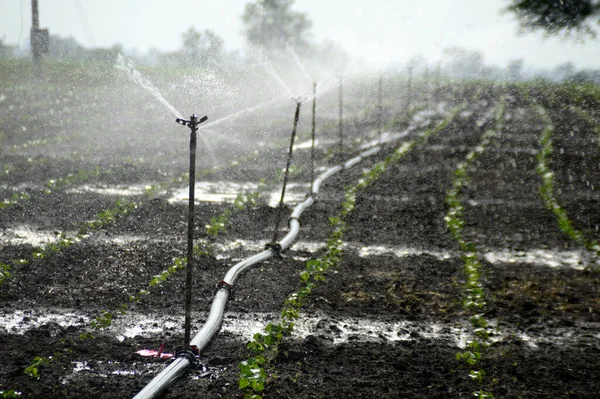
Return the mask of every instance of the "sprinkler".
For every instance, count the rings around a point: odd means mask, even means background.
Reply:
[[[339,86],[339,126],[338,124],[339,132],[339,153],[342,154],[343,152],[343,79],[344,78],[340,77]]]
[[[281,196],[276,214],[275,227],[273,233],[273,238],[271,243],[267,244],[267,248],[270,248],[278,254],[279,254],[281,246],[277,242],[279,226],[284,203],[284,200],[291,162],[293,154],[293,148],[295,139],[302,101],[295,99],[297,105],[296,107],[293,126],[287,160],[283,183]]]
[[[379,144],[383,143],[382,142],[383,122],[383,104],[382,106],[383,100],[383,74],[380,74],[378,84],[378,128]]]
[[[190,156],[189,179],[189,196],[187,242],[186,275],[185,300],[185,309],[184,342],[183,346],[187,347],[190,341],[191,319],[191,293],[192,279],[193,257],[193,231],[194,219],[195,173],[196,146],[198,125],[206,121],[209,117],[205,116],[200,119],[197,115],[193,114],[188,121],[177,117],[176,122],[182,125],[189,127],[191,131],[190,142]]]
[[[407,115],[410,115],[410,112],[412,100],[412,68],[410,65],[408,68],[407,89]]]
[[[312,112],[311,145],[311,179],[310,194],[314,193],[313,192],[313,187],[315,179],[315,174],[314,176],[315,168],[315,145],[316,123],[316,96],[317,84],[315,81],[313,84],[313,91]]]

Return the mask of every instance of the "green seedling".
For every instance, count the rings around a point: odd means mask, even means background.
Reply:
[[[558,226],[561,231],[564,235],[584,248],[593,255],[594,264],[600,256],[600,244],[596,241],[587,239],[584,232],[575,228],[566,211],[559,203],[555,196],[555,183],[554,174],[550,167],[551,155],[554,151],[552,138],[554,133],[554,127],[551,120],[546,111],[543,107],[539,106],[537,108],[540,117],[546,126],[542,131],[538,141],[540,148],[537,155],[538,164],[536,170],[542,180],[539,193],[546,206],[546,208],[552,212],[556,218]]]
[[[465,225],[464,216],[464,208],[460,196],[469,179],[468,169],[478,156],[484,152],[493,139],[502,131],[504,112],[503,99],[496,109],[495,120],[495,129],[485,131],[482,136],[478,145],[466,155],[465,160],[459,163],[455,169],[454,176],[450,190],[446,193],[446,203],[448,210],[444,218],[447,228],[459,247],[464,266],[464,271],[466,279],[464,290],[463,308],[475,315],[470,319],[475,340],[469,343],[465,351],[456,353],[456,359],[472,367],[480,362],[484,349],[487,348],[490,336],[487,328],[488,324],[484,317],[480,314],[486,307],[485,295],[483,287],[480,281],[480,264],[474,244],[465,240],[463,236],[463,229]],[[470,369],[469,376],[480,385],[484,384],[485,370],[481,369],[477,371]]]

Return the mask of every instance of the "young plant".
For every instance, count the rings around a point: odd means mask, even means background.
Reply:
[[[466,363],[470,368],[469,375],[473,381],[477,382],[480,387],[484,385],[485,370],[479,368],[475,370],[489,341],[488,323],[481,313],[485,310],[486,305],[484,289],[480,279],[480,264],[474,244],[464,239],[462,230],[465,224],[464,217],[464,207],[459,197],[469,178],[468,169],[478,156],[484,152],[491,141],[495,137],[503,130],[504,107],[503,99],[496,109],[495,120],[495,128],[484,132],[478,145],[466,155],[465,160],[457,165],[451,187],[446,196],[446,202],[448,210],[444,219],[448,229],[458,245],[461,252],[466,280],[464,291],[463,307],[473,315],[470,320],[473,330],[474,339],[469,342],[465,350],[456,354],[456,359]],[[493,398],[492,392],[485,390],[479,390],[473,394],[478,397]]]

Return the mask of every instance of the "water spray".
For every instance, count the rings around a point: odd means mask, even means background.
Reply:
[[[278,232],[279,227],[281,218],[281,214],[283,210],[284,200],[291,162],[293,153],[293,149],[297,128],[300,113],[300,109],[302,102],[299,100],[295,100],[297,104],[294,119],[293,126],[290,143],[283,183],[281,196],[276,215],[275,227],[273,233],[273,238],[271,243],[266,246],[278,252],[279,252],[279,245],[277,244]]]
[[[195,169],[196,157],[197,135],[198,125],[206,121],[209,117],[205,116],[200,119],[197,115],[193,114],[188,121],[177,117],[176,122],[182,125],[189,127],[191,131],[190,140],[190,156],[189,179],[189,198],[188,215],[187,244],[186,273],[185,302],[184,347],[187,347],[190,341],[191,319],[191,294],[192,280],[193,258],[193,233],[194,219],[195,185]]]

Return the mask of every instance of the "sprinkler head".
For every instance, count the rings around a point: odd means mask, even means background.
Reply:
[[[207,115],[201,118],[194,114],[191,116],[189,121],[181,118],[176,118],[176,123],[178,123],[182,125],[187,126],[191,128],[195,128],[198,125],[206,121],[208,119]]]

